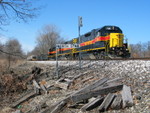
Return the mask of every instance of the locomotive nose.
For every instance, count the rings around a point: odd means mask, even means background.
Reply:
[[[110,48],[117,47],[122,47],[123,45],[123,34],[121,33],[110,33]]]

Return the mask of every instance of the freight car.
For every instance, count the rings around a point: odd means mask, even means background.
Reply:
[[[118,58],[118,57],[122,58],[126,58],[130,57],[130,53],[128,47],[128,43],[126,42],[124,42],[124,36],[122,31],[119,27],[115,26],[104,26],[102,27],[97,29],[93,29],[93,30],[81,36],[80,37],[81,42],[79,43],[79,37],[75,38],[69,41],[65,42],[65,44],[77,44],[77,42],[80,46],[79,48],[58,48],[57,51],[55,46],[54,48],[49,50],[48,55],[49,59],[54,59],[56,55],[56,50],[57,52],[58,58],[76,59],[79,58],[79,54],[81,51],[82,55],[82,59],[97,59],[114,58]]]
[[[32,56],[28,56],[27,59],[29,61],[36,61],[37,60],[37,56],[35,55],[30,55]]]

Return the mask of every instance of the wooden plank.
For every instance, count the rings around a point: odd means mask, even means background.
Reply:
[[[119,82],[123,80],[123,78],[119,78],[121,77],[113,79],[107,81],[107,83],[109,83],[112,82],[110,83],[115,82]]]
[[[70,84],[70,83],[73,81],[67,78],[63,80],[67,81],[66,82]]]
[[[72,95],[71,97],[71,101],[74,103],[79,102],[79,101],[88,99],[92,97],[106,94],[115,92],[116,91],[120,91],[122,89],[123,85],[121,84],[119,85],[117,85],[105,87],[97,90],[91,90],[91,91],[80,94]]]
[[[94,78],[94,76],[91,76],[82,80],[82,83],[84,83]]]
[[[111,93],[109,93],[105,98],[104,100],[98,109],[100,111],[106,111],[115,97],[115,95]]]
[[[65,90],[67,90],[69,85],[70,84],[63,82],[65,83],[57,82],[56,82],[54,86],[59,87]]]
[[[101,86],[94,89],[94,90],[98,90],[102,88],[113,86],[122,84],[117,82],[111,82],[113,83],[109,82],[107,84],[107,82]]]
[[[21,98],[17,101],[14,103],[13,103],[11,107],[15,108],[16,106],[24,102],[25,101],[26,101],[31,98],[37,95],[39,95],[35,92],[30,92],[30,93]]]
[[[82,76],[83,76],[93,71],[90,70],[88,71],[87,71],[83,73],[81,73],[73,78],[72,81],[73,81],[81,77]]]
[[[66,104],[66,103],[67,102],[63,101],[55,107],[51,112],[52,113],[59,113]]]
[[[50,113],[50,108],[48,107],[46,108],[41,110],[40,113]]]
[[[131,90],[130,87],[129,87],[125,85],[124,84],[122,91],[121,90],[122,100],[122,105],[123,103],[122,107],[124,107],[122,108],[129,107],[133,106],[133,99],[131,94]]]
[[[41,89],[46,93],[44,94],[47,94],[47,90],[45,86],[42,84],[40,84]]]
[[[104,79],[100,79],[93,83],[92,83],[89,85],[85,87],[84,87],[72,94],[72,96],[80,93],[85,93],[91,91],[89,90],[94,90],[95,88],[100,86],[104,84],[104,82],[105,84],[108,79],[109,78],[107,78],[102,78]]]
[[[33,84],[35,93],[39,93],[41,88],[40,88],[39,84],[34,80],[36,79],[33,79]]]
[[[97,98],[90,102],[84,105],[81,109],[81,111],[85,112],[93,109],[99,106],[103,101],[103,97],[97,97]]]
[[[33,85],[37,88],[40,89],[40,87],[36,81],[35,82],[35,78],[33,81]]]
[[[23,113],[45,113],[43,112],[47,113],[45,112],[48,107],[45,102],[46,99],[44,99],[44,102],[39,103],[36,105],[38,108],[39,109],[34,109],[31,107],[32,108],[28,110],[23,112]],[[40,112],[38,112],[38,111],[39,111]],[[47,110],[47,112],[48,112],[48,111]]]
[[[60,82],[64,81],[64,78],[61,78],[56,81],[56,82]]]
[[[119,95],[116,95],[116,97],[111,105],[111,108],[116,110],[121,109],[122,105],[121,106],[122,99],[121,94],[117,94]]]
[[[81,101],[84,100],[88,99],[94,96],[99,96],[101,94],[108,94],[110,92],[114,92],[120,90],[121,90],[123,85],[122,84],[106,87],[102,88],[104,87],[99,87],[100,86],[107,82],[108,78],[104,78],[99,80],[98,80],[95,82],[75,92],[64,99],[58,102],[57,102],[49,108],[47,109],[51,109],[51,110],[56,108],[62,101],[65,101],[66,103],[71,102],[76,103]],[[100,88],[96,90],[93,89],[97,88],[98,87]]]
[[[48,112],[52,111],[57,108],[59,104],[63,102],[68,103],[70,100],[70,96],[67,97],[61,100],[56,102],[44,110],[43,113],[50,113]],[[51,101],[51,100],[50,99],[50,101]]]

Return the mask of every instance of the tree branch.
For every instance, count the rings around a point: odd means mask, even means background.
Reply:
[[[0,15],[0,29],[2,25],[3,26],[6,25],[5,22],[10,22],[10,18],[11,20],[14,16],[16,19],[16,21],[21,20],[24,22],[25,22],[29,21],[27,20],[30,19],[36,16],[35,11],[39,9],[40,8],[35,8],[31,6],[32,4],[30,2],[22,3],[26,1],[22,0],[16,1],[14,0],[0,0],[0,5],[1,5],[0,9],[1,8],[3,12],[1,13],[4,13]],[[1,15],[2,15],[4,16],[1,17]],[[4,19],[1,18],[6,18]]]
[[[26,58],[20,55],[13,54],[16,53],[16,52],[12,53],[6,52],[0,49],[0,52],[10,55],[15,56],[22,57],[20,58],[26,59]],[[19,52],[17,52],[17,53],[18,53]]]

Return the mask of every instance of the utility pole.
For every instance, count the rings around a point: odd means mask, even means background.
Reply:
[[[56,43],[56,72],[55,70],[57,78],[59,78],[58,69],[58,55],[57,50],[58,48]]]
[[[78,27],[79,39],[79,46],[81,42],[80,29],[83,25],[82,22],[82,17],[80,15],[78,18]],[[79,54],[79,64],[80,70],[82,68],[81,63],[81,53],[80,51]],[[81,47],[80,46],[80,50],[81,52]]]

